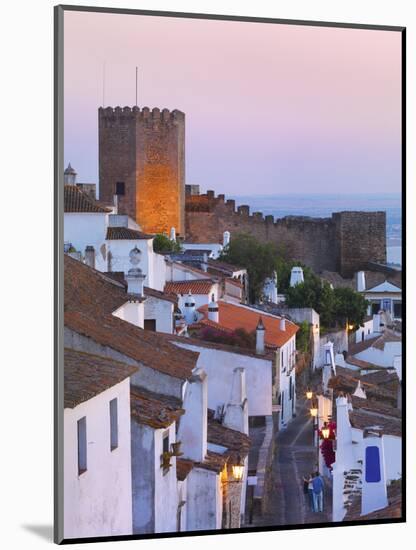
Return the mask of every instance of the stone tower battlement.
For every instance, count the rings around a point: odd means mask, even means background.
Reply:
[[[135,107],[114,107],[98,108],[99,134],[99,175],[100,199],[106,202],[113,202],[113,196],[117,193],[119,212],[131,216],[141,227],[143,231],[150,233],[168,233],[173,226],[179,235],[184,235],[185,227],[184,213],[185,197],[185,115],[182,111],[134,106]]]
[[[223,231],[230,231],[232,235],[239,232],[250,233],[260,240],[275,243],[277,247],[291,259],[301,261],[319,273],[324,270],[340,272],[345,277],[351,277],[354,272],[367,268],[369,262],[386,263],[386,212],[338,212],[327,218],[317,218],[301,216],[288,216],[276,219],[271,215],[264,216],[262,212],[251,212],[248,205],[235,206],[235,200],[226,200],[223,194],[216,195],[211,189],[206,194],[186,196],[186,237],[191,242],[222,242]]]

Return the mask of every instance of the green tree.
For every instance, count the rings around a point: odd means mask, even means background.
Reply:
[[[369,303],[362,295],[349,288],[337,288],[333,291],[335,300],[334,309],[334,317],[339,325],[347,323],[354,326],[355,329],[362,325],[366,316],[367,310]]]
[[[220,259],[233,264],[238,265],[247,269],[249,280],[249,296],[250,302],[254,303],[261,298],[265,279],[272,276],[273,271],[277,270],[279,261],[279,252],[274,244],[268,242],[264,243],[259,241],[253,236],[249,234],[241,233],[235,235],[225,250],[221,253]]]
[[[175,241],[171,241],[165,234],[157,234],[153,241],[153,248],[154,252],[166,253],[169,252],[178,252],[181,250],[181,246],[179,242]]]

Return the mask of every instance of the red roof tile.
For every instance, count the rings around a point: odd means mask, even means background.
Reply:
[[[168,294],[179,294],[184,295],[190,292],[194,295],[207,295],[211,292],[212,288],[215,283],[210,279],[201,279],[197,280],[177,281],[167,282],[163,291]]]
[[[219,323],[208,320],[208,304],[201,307],[197,310],[204,314],[204,319],[198,323],[227,331],[233,331],[239,328],[242,328],[249,332],[255,331],[257,326],[260,314],[258,310],[252,309],[221,301],[218,302],[219,312]],[[285,324],[286,328],[283,332],[280,328],[280,319],[276,317],[265,314],[262,311],[261,315],[265,329],[265,340],[266,346],[274,348],[281,347],[291,338],[296,334],[299,329],[297,325],[286,319]]]
[[[71,213],[108,213],[112,210],[103,207],[98,204],[75,185],[64,185],[64,212]]]
[[[80,404],[92,398],[124,380],[137,371],[138,367],[132,366],[110,358],[65,348],[64,353],[64,408],[73,408]]]
[[[208,442],[225,447],[228,449],[225,454],[230,458],[232,462],[236,461],[238,457],[245,458],[249,451],[251,443],[249,436],[239,431],[231,429],[221,424],[217,420],[210,419],[208,422]]]
[[[140,424],[145,424],[157,429],[166,428],[178,420],[181,415],[185,412],[181,406],[181,402],[173,397],[169,397],[164,395],[158,394],[136,386],[131,386],[130,393],[131,417]]]
[[[154,238],[155,235],[147,234],[140,231],[124,227],[107,227],[106,240],[148,240]]]

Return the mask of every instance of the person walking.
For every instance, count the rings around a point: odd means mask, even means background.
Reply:
[[[304,493],[307,495],[309,502],[310,507],[313,512],[314,510],[313,487],[312,483],[313,479],[313,474],[310,475],[305,477],[306,476],[303,477],[304,489]]]
[[[312,480],[313,493],[314,509],[315,512],[323,512],[323,497],[324,483],[322,478],[318,472],[316,472]]]

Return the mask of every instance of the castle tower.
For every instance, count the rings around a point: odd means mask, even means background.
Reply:
[[[99,190],[100,200],[112,203],[114,194],[118,195],[118,212],[131,216],[141,227],[142,231],[149,233],[168,233],[173,226],[179,235],[185,235],[185,114],[177,110],[140,108],[136,107],[99,108]]]

